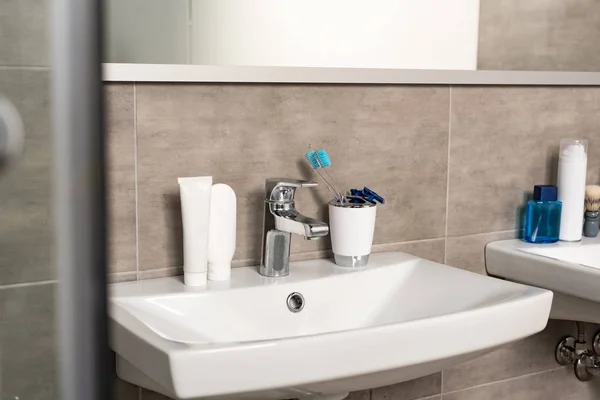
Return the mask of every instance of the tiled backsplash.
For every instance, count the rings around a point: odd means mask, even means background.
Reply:
[[[265,178],[278,176],[314,179],[303,156],[311,145],[327,148],[334,162],[333,170],[337,183],[346,187],[366,185],[384,193],[387,200],[386,206],[379,209],[379,223],[375,236],[375,244],[442,237],[444,233],[448,124],[448,88],[332,86],[137,85],[136,89],[139,250],[139,270],[144,271],[162,267],[182,266],[182,252],[178,176],[212,175],[215,182],[225,182],[232,186],[238,197],[238,223],[236,260],[247,260],[255,264],[259,262]],[[327,191],[322,186],[319,190],[299,190],[297,197],[297,209],[308,215],[326,219]],[[329,240],[309,241],[296,238],[292,243],[292,253],[312,252],[329,248]],[[420,119],[412,117],[418,112]]]
[[[177,176],[213,175],[215,182],[229,183],[238,195],[238,227],[235,265],[256,265],[259,259],[264,179],[276,176],[315,179],[302,156],[310,148],[326,148],[333,159],[333,173],[339,185],[347,188],[367,185],[386,196],[386,204],[379,208],[374,251],[403,251],[479,273],[485,273],[483,249],[488,242],[517,236],[519,210],[534,184],[555,182],[556,155],[561,137],[578,137],[590,139],[589,182],[600,182],[600,138],[599,134],[600,88],[571,88],[325,85],[137,84],[108,84],[107,88],[111,224],[111,280],[118,281],[150,278],[181,273],[182,255],[180,211]],[[490,398],[522,400],[574,398],[590,400],[600,395],[600,382],[579,383],[568,369],[558,368],[553,356],[558,338],[573,331],[572,323],[551,321],[548,328],[538,335],[436,374],[396,385],[352,394],[352,399],[443,399],[460,400]],[[297,207],[306,214],[326,219],[327,190],[322,188],[298,191]],[[294,259],[328,257],[329,240],[307,241],[294,237],[292,249]],[[163,398],[147,391],[142,391],[143,400]],[[135,391],[128,385],[120,383],[121,391]]]
[[[110,201],[113,213],[111,273],[139,272],[143,277],[158,269],[164,274],[176,273],[182,262],[181,217],[177,180],[179,176],[213,175],[215,182],[229,183],[238,195],[237,265],[255,264],[259,261],[264,180],[268,177],[281,176],[315,179],[302,156],[310,148],[325,147],[332,156],[335,179],[341,187],[369,186],[385,195],[387,204],[379,209],[374,243],[383,244],[516,230],[517,213],[526,193],[536,184],[554,181],[557,147],[562,136],[592,138],[596,133],[600,101],[600,88],[572,88],[392,86],[153,84],[111,84],[107,87],[109,140]],[[302,212],[326,219],[327,190],[299,190],[297,205]],[[329,248],[329,240],[310,241],[294,238],[291,251],[296,254],[318,252]],[[600,155],[600,141],[590,141],[590,182],[600,179]]]
[[[448,216],[448,235],[453,236],[516,229],[516,211],[524,202],[524,192],[532,190],[534,184],[544,183],[555,184],[558,161],[557,154],[561,138],[584,138],[590,140],[588,182],[600,182],[600,88],[536,88],[518,87],[452,88],[450,146]]]

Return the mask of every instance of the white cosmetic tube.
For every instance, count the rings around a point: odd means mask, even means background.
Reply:
[[[211,199],[208,250],[208,279],[212,281],[224,281],[229,280],[231,272],[231,263],[236,247],[236,198],[235,193],[231,187],[225,184],[216,184],[212,186]]]
[[[211,175],[205,177],[200,177],[178,178],[181,199],[183,234],[184,266],[184,284],[190,286],[201,286],[206,284],[207,280],[207,257],[212,179]]]

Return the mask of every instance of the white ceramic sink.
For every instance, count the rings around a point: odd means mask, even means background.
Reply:
[[[372,254],[368,268],[356,271],[338,267],[327,259],[292,263],[290,276],[283,278],[264,278],[253,268],[233,269],[230,283],[209,283],[206,288],[185,287],[179,277],[110,285],[110,311],[113,348],[117,355],[117,373],[122,379],[178,399],[212,398],[217,399],[274,399],[297,398],[342,399],[347,392],[391,384],[424,376],[538,332],[546,326],[552,299],[552,292],[475,274],[418,258],[404,253]],[[296,291],[304,297],[303,309],[295,313],[288,308],[288,296]]]
[[[565,242],[544,245],[527,243],[520,240],[510,240],[491,243],[486,247],[486,266],[489,274],[514,281],[533,285],[552,290],[555,294],[550,318],[600,323],[600,237],[593,239],[585,238],[580,242],[571,243]]]

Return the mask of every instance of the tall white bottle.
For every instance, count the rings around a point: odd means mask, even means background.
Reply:
[[[236,247],[236,197],[232,188],[225,184],[216,184],[212,186],[211,194],[210,213],[208,248],[208,279],[214,281],[222,281],[229,280],[231,269],[231,263]]]
[[[557,185],[558,187],[558,200],[562,202],[562,208],[559,238],[562,241],[578,241],[582,239],[582,233],[584,213],[585,192],[587,165],[587,140],[580,140],[565,139],[561,141],[559,160]]]

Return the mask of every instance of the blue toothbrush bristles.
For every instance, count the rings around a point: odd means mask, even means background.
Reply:
[[[318,150],[316,153],[316,158],[318,158],[319,164],[323,167],[329,167],[331,166],[331,162],[330,158],[325,150]]]
[[[321,178],[332,195],[337,199],[338,195],[337,191],[334,189],[332,185],[320,171],[321,166],[318,159],[315,151],[311,151],[307,153],[306,152],[305,157],[313,169]]]
[[[320,168],[320,165],[317,159],[317,156],[315,151],[311,151],[307,153],[306,152],[305,157],[313,169],[317,169]]]

